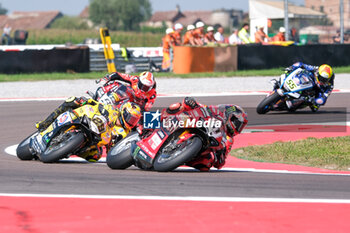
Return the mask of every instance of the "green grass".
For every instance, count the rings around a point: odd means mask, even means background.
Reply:
[[[103,71],[101,72],[75,73],[46,73],[24,74],[0,74],[0,82],[17,81],[29,81],[52,80],[58,80],[81,79],[97,79],[102,77],[109,72]],[[241,70],[233,72],[225,72],[203,73],[177,74],[171,72],[167,73],[154,73],[156,78],[169,78],[173,77],[184,78],[222,77],[235,77],[258,76],[279,76],[283,72],[281,67],[275,69],[253,70]],[[350,66],[345,67],[335,67],[334,70],[335,73],[350,73]]]
[[[7,82],[12,81],[10,82],[19,81],[33,81],[54,80],[63,80],[84,79],[96,79],[101,78],[108,72],[91,72],[87,73],[44,73],[22,74],[0,74],[0,82]]]
[[[243,159],[262,162],[271,162],[293,164],[337,170],[350,170],[350,136],[345,137],[323,138],[322,139],[310,138],[293,142],[277,142],[269,145],[251,146],[232,150],[230,154],[236,157]]]

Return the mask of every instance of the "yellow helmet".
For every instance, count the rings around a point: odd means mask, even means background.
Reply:
[[[333,75],[333,71],[331,67],[329,65],[325,64],[324,64],[320,66],[318,70],[318,75],[317,75],[320,82],[322,83],[326,83],[330,80]]]
[[[124,125],[129,129],[131,129],[135,127],[139,121],[141,117],[141,111],[140,107],[136,104],[132,102],[127,102],[121,106],[121,115]]]

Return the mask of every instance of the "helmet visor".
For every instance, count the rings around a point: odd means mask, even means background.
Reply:
[[[137,124],[139,120],[139,117],[132,114],[127,110],[129,109],[125,109],[123,112],[123,118],[125,123],[131,128],[135,127]]]
[[[231,118],[231,122],[233,122],[233,125],[235,129],[238,133],[241,133],[242,129],[243,131],[243,126],[244,126],[243,122],[239,120],[235,117],[234,116]]]
[[[322,77],[321,75],[318,75],[318,79],[320,83],[327,83],[329,80],[329,78]]]
[[[147,93],[148,92],[152,89],[152,86],[148,86],[144,84],[140,81],[139,83],[138,81],[138,88],[142,91]]]

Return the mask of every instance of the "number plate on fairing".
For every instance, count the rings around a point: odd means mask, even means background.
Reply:
[[[106,129],[107,123],[107,121],[105,117],[99,115],[95,115],[90,123],[90,127],[92,131],[98,134],[99,134],[103,133]]]

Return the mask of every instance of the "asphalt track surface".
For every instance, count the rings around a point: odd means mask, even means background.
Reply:
[[[45,164],[35,161],[21,161],[16,158],[5,153],[4,149],[11,145],[17,144],[24,138],[33,132],[33,123],[48,115],[62,101],[17,101],[15,102],[0,102],[1,111],[0,116],[1,127],[0,144],[0,154],[1,158],[0,169],[0,193],[66,194],[99,195],[133,195],[167,196],[226,197],[292,198],[341,199],[350,199],[350,181],[349,176],[334,175],[282,174],[271,173],[235,172],[216,171],[204,173],[189,170],[163,173],[144,171],[134,168],[121,171],[111,170],[104,164],[99,164],[68,162],[63,162],[52,164]],[[324,118],[329,122],[344,121],[349,114],[348,110],[350,94],[340,93],[331,95],[326,107],[317,114],[313,114],[308,110],[292,114],[274,113],[264,116],[258,116],[255,112],[255,106],[264,96],[238,96],[202,97],[195,98],[205,104],[212,104],[235,103],[248,110],[250,125],[273,124],[289,123],[298,117],[298,122],[310,122],[315,121],[315,116]],[[155,107],[164,107],[183,98],[158,98]]]

